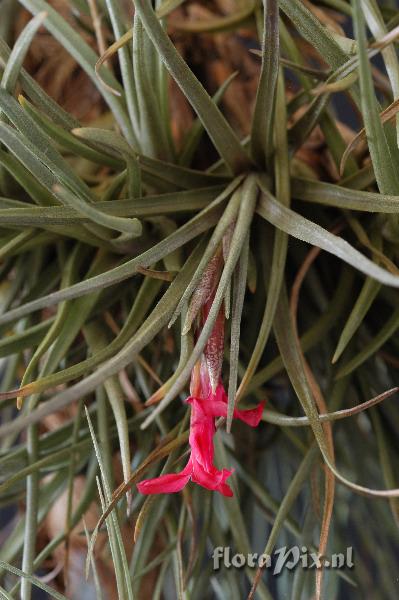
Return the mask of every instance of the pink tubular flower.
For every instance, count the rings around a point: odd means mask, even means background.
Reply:
[[[225,313],[222,305],[216,320],[214,326],[203,353],[202,358],[192,370],[190,396],[186,401],[191,407],[189,444],[191,448],[190,458],[184,469],[178,473],[162,475],[156,478],[144,480],[137,485],[139,492],[146,494],[171,493],[181,491],[190,480],[210,490],[217,491],[225,496],[232,496],[233,492],[226,482],[233,470],[218,470],[214,464],[214,449],[213,438],[216,432],[215,418],[227,416],[228,399],[221,380],[224,345],[224,325]],[[192,298],[183,331],[188,331],[195,318],[199,319],[201,326],[206,321],[212,303],[220,272],[222,257],[219,251],[210,262]],[[252,427],[256,427],[261,419],[264,403],[260,403],[255,409],[243,410],[234,409],[233,417],[241,420]]]
[[[196,368],[193,373],[192,382],[192,394],[186,401],[191,407],[191,417],[189,442],[191,449],[191,455],[185,468],[177,474],[168,474],[152,479],[145,480],[137,485],[139,491],[143,494],[174,493],[182,490],[190,479],[194,482],[210,490],[217,491],[225,496],[232,496],[233,492],[226,482],[233,470],[222,469],[218,470],[213,463],[214,457],[213,437],[216,433],[215,418],[227,416],[227,398],[223,385],[219,383],[214,394],[212,393],[207,366],[202,360],[199,379]],[[264,403],[260,403],[255,409],[243,410],[234,409],[234,417],[255,428],[261,419]]]

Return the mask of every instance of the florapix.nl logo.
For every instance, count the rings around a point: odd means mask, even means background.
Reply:
[[[273,569],[273,575],[277,575],[281,573],[283,569],[293,570],[296,566],[305,569],[341,569],[346,568],[350,569],[354,567],[353,551],[353,547],[347,547],[345,552],[335,553],[328,557],[319,554],[304,546],[300,547],[296,546],[289,547],[285,546],[278,548],[271,555],[252,553],[247,554],[237,553],[233,554],[231,547],[224,547],[220,546],[215,548],[212,554],[213,568],[216,571],[223,567],[228,569],[232,568],[239,569],[246,567],[254,568]]]

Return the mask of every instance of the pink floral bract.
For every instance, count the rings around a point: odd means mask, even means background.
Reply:
[[[191,405],[191,413],[189,443],[191,448],[190,458],[184,469],[179,473],[162,475],[156,478],[144,480],[137,485],[139,491],[143,494],[173,493],[182,490],[190,479],[202,487],[218,492],[225,496],[232,496],[233,492],[226,482],[233,471],[226,469],[218,470],[214,463],[214,448],[213,439],[216,432],[215,421],[216,417],[227,417],[227,396],[221,381],[221,376],[224,348],[224,330],[225,312],[222,304],[219,311],[201,359],[192,370],[191,377],[190,395],[186,402]],[[205,323],[214,298],[214,294],[219,276],[221,256],[219,252],[209,264],[192,299],[188,313],[190,326],[195,314],[200,317],[200,328]],[[234,410],[233,416],[256,428],[261,418],[264,403],[260,403],[256,408],[247,410]]]
[[[217,387],[215,393],[212,392],[206,370],[201,366],[201,383],[199,392],[196,396],[192,395],[185,401],[191,405],[191,417],[189,442],[191,449],[191,454],[187,464],[183,470],[176,474],[168,474],[152,479],[145,480],[137,485],[139,491],[143,494],[171,493],[180,491],[190,480],[210,490],[217,491],[225,496],[232,496],[233,492],[226,482],[233,470],[224,469],[218,470],[214,464],[214,452],[213,437],[216,433],[215,418],[227,416],[227,397],[221,382]],[[252,427],[256,427],[261,419],[264,403],[260,403],[256,408],[247,410],[234,409],[234,416]]]

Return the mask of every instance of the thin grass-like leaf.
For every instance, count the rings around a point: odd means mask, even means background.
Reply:
[[[244,8],[236,10],[230,15],[218,17],[218,16],[211,17],[207,19],[195,20],[185,20],[173,18],[170,22],[173,27],[179,30],[192,33],[199,33],[203,32],[208,33],[217,33],[227,31],[241,25],[245,25],[245,24],[256,8],[257,0],[248,0]],[[158,8],[157,12],[158,16],[160,11]]]
[[[137,110],[140,126],[140,146],[144,155],[155,158],[171,159],[173,155],[173,149],[170,145],[157,94],[157,70],[148,56],[150,52],[156,52],[148,38],[138,13],[135,11],[133,29],[133,56],[135,85],[137,98]]]
[[[308,202],[314,202],[318,204],[340,208],[368,212],[391,213],[396,214],[399,210],[399,196],[385,195],[373,192],[361,191],[328,183],[295,178],[292,181],[292,193],[294,198]]]
[[[249,235],[243,247],[234,277],[233,290],[233,303],[231,319],[230,352],[230,363],[228,393],[228,405],[226,427],[227,432],[230,432],[233,417],[237,387],[238,366],[240,342],[240,331],[245,292],[247,283],[248,260],[249,250]]]
[[[255,346],[237,393],[237,401],[242,397],[255,372],[268,340],[272,326],[284,273],[288,243],[288,237],[284,231],[276,230],[274,238],[270,282],[267,292],[267,298]],[[276,147],[275,164],[276,190],[278,201],[288,207],[290,200],[290,188],[286,123],[286,113],[284,105],[281,101],[284,91],[284,83],[280,73],[278,84],[278,107],[276,115],[275,130]],[[261,185],[266,185],[265,181]]]
[[[126,412],[124,404],[124,396],[118,378],[114,377],[104,382],[104,386],[111,405],[114,417],[117,427],[121,457],[124,478],[127,482],[131,474],[131,463],[128,428]],[[90,347],[96,352],[100,351],[107,345],[108,341],[106,334],[98,322],[87,324],[84,330],[84,334],[88,341]]]
[[[17,318],[44,307],[54,305],[64,300],[78,297],[102,288],[112,285],[130,277],[137,271],[137,267],[144,267],[149,266],[205,231],[217,222],[219,216],[221,205],[225,198],[223,194],[215,200],[207,208],[167,238],[146,252],[120,266],[82,282],[75,284],[64,290],[58,291],[28,303],[18,308],[9,311],[0,317],[0,323],[11,322]]]
[[[170,163],[142,155],[138,155],[126,142],[122,137],[113,132],[97,128],[83,128],[73,130],[73,133],[80,138],[88,140],[106,147],[115,152],[117,156],[120,154],[135,157],[143,169],[156,177],[160,177],[179,187],[185,187],[192,188],[193,185],[204,186],[220,183],[227,180],[225,177],[200,172]]]
[[[370,29],[377,41],[379,38],[383,38],[388,32],[381,13],[377,3],[375,0],[366,0],[362,8],[364,12],[365,19]],[[394,101],[399,98],[399,62],[394,48],[391,44],[382,50],[382,56],[385,63],[387,72],[393,92]],[[397,135],[397,139],[399,143],[399,118],[396,119]]]
[[[7,563],[3,561],[0,561],[0,567],[10,573],[25,579],[38,588],[46,592],[49,596],[58,600],[66,600],[66,597],[55,590],[46,584],[36,577],[29,575]]]
[[[399,326],[399,309],[393,312],[393,313],[386,323],[381,327],[376,335],[368,343],[363,346],[362,350],[339,369],[336,377],[341,378],[352,372],[375,353],[395,332]]]
[[[241,196],[238,190],[235,191],[241,181],[238,177],[225,191],[226,196],[233,194],[213,233],[196,271],[193,277],[178,304],[170,322],[168,327],[172,326],[186,303],[194,293],[205,270],[214,256],[218,247],[222,241],[224,235],[231,224],[235,221],[239,208]],[[190,315],[186,334],[190,327],[197,313]]]
[[[200,83],[196,78],[178,53],[157,19],[153,10],[145,0],[136,0],[135,6],[149,37],[158,51],[167,68],[182,90],[198,115],[220,154],[234,174],[248,166],[249,161],[247,155],[233,131]]]
[[[364,17],[359,0],[353,0],[353,10],[355,31],[358,44],[359,74],[362,104],[362,110],[369,148],[375,174],[379,189],[383,193],[394,195],[399,192],[399,178],[394,163],[394,158],[391,153],[379,116],[379,112],[375,95],[368,59],[366,52],[366,39],[364,21]]]
[[[357,329],[361,324],[367,312],[381,289],[381,285],[377,282],[371,279],[367,278],[349,316],[340,336],[332,361],[334,363],[339,359]]]
[[[23,90],[41,110],[42,110],[55,122],[61,126],[71,128],[79,126],[79,122],[57,104],[39,85],[27,72],[24,68],[19,68],[18,80],[21,84]],[[4,40],[0,38],[0,64],[4,69],[12,52]]]
[[[347,55],[336,42],[328,29],[322,26],[320,22],[300,0],[281,0],[279,4],[282,10],[295,25],[298,31],[303,35],[328,63],[334,69],[338,68],[347,59]]]
[[[0,86],[11,93],[13,93],[19,74],[23,62],[30,45],[38,29],[39,29],[47,15],[44,11],[36,15],[27,25],[20,35],[13,48],[8,60],[2,76]]]
[[[279,66],[279,12],[277,0],[264,0],[264,15],[262,49],[262,63],[252,123],[251,138],[251,149],[252,155],[257,164],[263,167],[269,164],[273,151],[273,122],[275,99]]]
[[[296,213],[276,202],[266,190],[262,188],[263,193],[267,198],[261,198],[257,209],[260,214],[275,226],[289,234],[301,240],[319,247],[326,251],[331,253],[354,267],[358,270],[380,282],[381,283],[395,287],[399,287],[399,278],[378,266],[352,247],[350,244],[341,238],[328,232],[317,224],[313,223]]]
[[[321,422],[326,421],[333,421],[347,418],[366,410],[374,406],[395,394],[399,392],[399,388],[393,388],[363,403],[352,408],[344,409],[328,413],[320,413],[319,416]],[[262,418],[264,421],[285,427],[297,427],[310,426],[310,422],[309,418],[305,416],[301,417],[292,417],[278,413],[277,411],[266,410],[263,413]]]
[[[42,377],[34,382],[29,386],[21,388],[14,393],[12,397],[20,395],[23,397],[32,393],[32,388],[36,392],[41,392],[79,377],[114,355],[124,346],[139,327],[140,321],[144,319],[153,302],[154,298],[159,291],[160,281],[148,278],[144,281],[137,295],[123,327],[120,332],[107,347],[82,361],[56,373],[46,377]],[[143,297],[149,302],[148,306],[143,303]],[[7,397],[11,397],[10,393]]]
[[[105,214],[118,217],[148,217],[172,214],[181,214],[195,212],[205,208],[225,189],[219,185],[192,191],[181,191],[173,193],[162,194],[154,196],[150,195],[143,198],[98,202],[94,205]],[[22,227],[50,227],[54,225],[61,225],[75,226],[80,223],[89,222],[89,218],[71,208],[58,206],[44,207],[26,207],[26,203],[11,206],[7,199],[0,199],[0,225],[4,227],[20,225]]]
[[[51,326],[53,320],[52,318],[41,322],[28,328],[21,332],[3,338],[0,342],[0,357],[8,356],[17,352],[38,344]]]
[[[119,237],[118,241],[127,241],[142,234],[142,226],[139,220],[135,218],[131,219],[127,219],[123,217],[112,216],[102,212],[94,205],[86,202],[61,186],[54,186],[54,190],[60,200],[67,206],[74,208],[76,212],[83,215],[93,222],[115,231],[118,231],[125,235]]]
[[[292,480],[283,500],[280,505],[265,547],[263,553],[265,556],[270,556],[273,548],[277,540],[278,535],[286,516],[305,482],[317,454],[315,444],[308,451],[306,455]],[[260,581],[263,569],[259,567],[254,578],[251,590],[247,600],[253,600]]]
[[[283,306],[287,301],[283,292],[281,297],[281,301],[277,309],[277,314],[274,328],[276,336],[288,374],[306,415],[309,419],[316,439],[324,460],[328,467],[339,481],[352,490],[360,494],[372,497],[386,498],[386,499],[399,497],[399,489],[383,490],[372,489],[352,482],[341,474],[335,467],[331,461],[326,443],[325,435],[320,422],[319,415],[315,406],[313,396],[306,377],[299,353],[292,341],[294,338],[289,335],[292,324],[284,318]]]
[[[197,246],[184,267],[174,280],[153,311],[129,342],[122,350],[106,362],[94,373],[68,389],[60,393],[28,415],[19,417],[11,424],[0,426],[0,436],[21,430],[28,424],[39,421],[45,415],[60,409],[93,390],[107,379],[121,370],[134,360],[134,355],[141,351],[167,323],[181,293],[186,287],[199,259],[198,254],[202,246]]]
[[[96,85],[110,107],[124,134],[128,140],[134,143],[134,139],[130,122],[129,121],[123,104],[121,100],[102,87],[95,73],[95,67],[98,57],[92,49],[62,16],[44,0],[20,0],[24,7],[33,14],[45,11],[48,14],[43,24],[48,30],[68,51],[76,60]],[[118,89],[121,86],[109,71],[103,75],[105,80],[111,87]]]
[[[49,137],[67,151],[74,153],[98,164],[101,164],[119,169],[122,165],[122,161],[112,157],[105,153],[90,147],[70,133],[73,127],[66,128],[59,125],[49,118],[47,115],[40,111],[23,96],[21,95],[17,98],[23,108],[45,132]]]
[[[123,90],[131,125],[131,128],[133,133],[131,141],[136,145],[140,144],[140,133],[138,107],[137,88],[135,84],[135,76],[133,72],[133,62],[128,48],[122,44],[118,50],[119,63],[122,77]],[[116,0],[107,0],[106,5],[107,11],[109,15],[115,38],[119,40],[125,33],[125,20],[124,7],[120,6]],[[96,70],[98,62],[96,63],[95,68]]]
[[[108,530],[111,540],[111,545],[113,558],[113,562],[115,569],[119,595],[121,596],[125,595],[128,600],[133,600],[133,595],[125,550],[123,545],[122,538],[117,516],[115,513],[112,513],[111,518],[107,524]],[[105,499],[108,503],[111,498],[111,493],[106,468],[103,461],[101,450],[98,444],[87,407],[85,407],[86,414],[92,439],[100,469],[102,481],[104,487],[105,497],[104,499],[100,496],[103,507],[105,507]],[[88,552],[87,573],[91,558],[91,554]],[[101,489],[99,486],[99,491],[101,494]]]
[[[197,148],[204,131],[204,127],[200,119],[198,117],[194,122],[190,130],[184,140],[177,162],[183,166],[188,166],[191,164],[193,156]],[[223,83],[211,99],[217,104],[219,104],[230,84],[237,77],[238,73],[237,71],[231,74]]]

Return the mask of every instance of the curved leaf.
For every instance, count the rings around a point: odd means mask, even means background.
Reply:
[[[318,247],[332,254],[351,265],[358,270],[378,281],[388,286],[399,287],[399,276],[395,276],[371,261],[355,249],[347,242],[338,236],[332,234],[320,226],[312,222],[291,210],[278,203],[269,192],[262,188],[263,194],[258,204],[257,211],[261,216],[278,228],[296,238]]]

